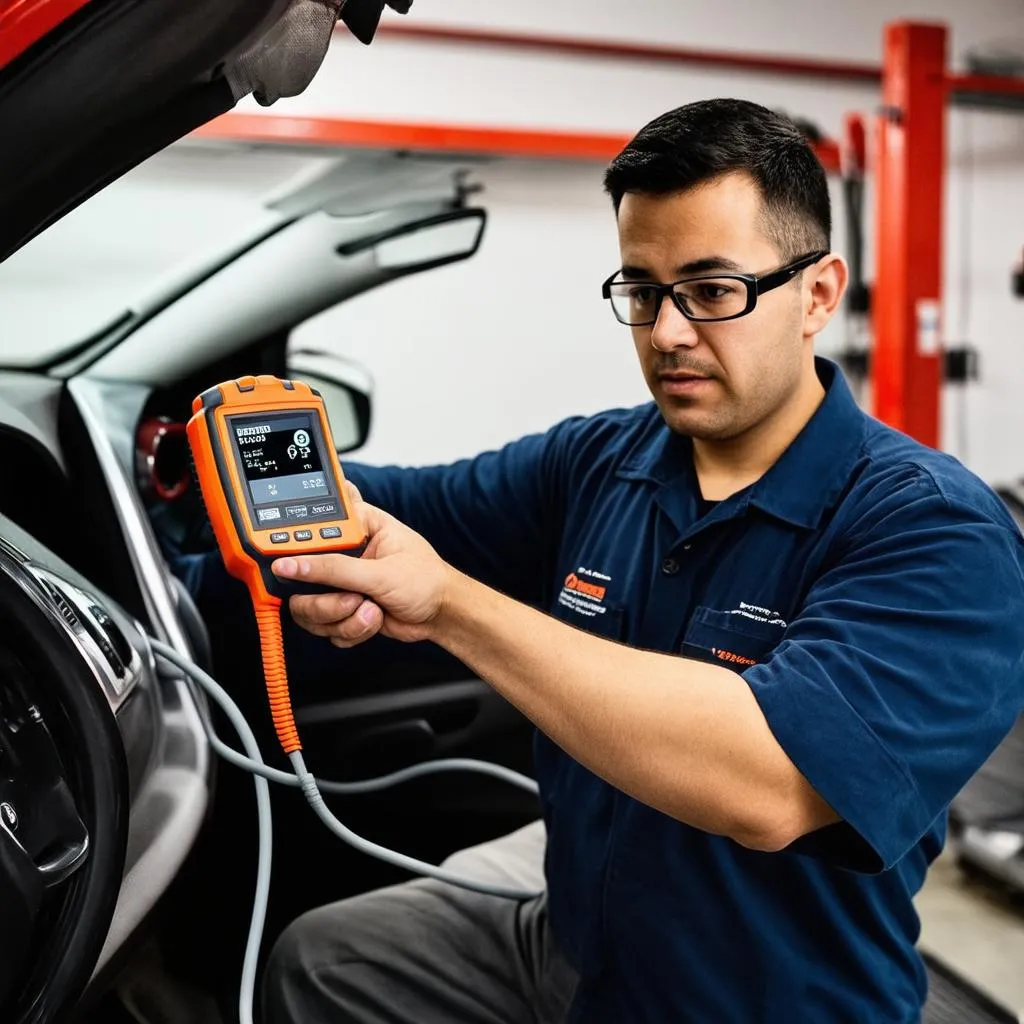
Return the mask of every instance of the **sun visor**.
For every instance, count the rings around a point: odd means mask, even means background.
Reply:
[[[413,0],[341,0],[292,0],[283,16],[259,39],[226,68],[225,75],[236,101],[251,93],[260,105],[269,106],[281,98],[299,95],[307,88],[326,57],[335,25],[340,19],[360,42],[368,45],[373,39],[384,7],[389,6],[404,15],[410,8]]]

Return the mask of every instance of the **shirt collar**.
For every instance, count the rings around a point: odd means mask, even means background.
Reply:
[[[807,424],[771,468],[746,491],[745,507],[748,503],[775,517],[805,528],[815,527],[843,490],[865,439],[867,417],[857,404],[844,377],[835,363],[818,356],[815,360],[816,371],[826,393],[823,400]],[[618,475],[626,479],[648,480],[662,485],[682,477],[696,502],[697,483],[692,463],[692,444],[689,438],[677,435],[665,427],[658,415],[659,427],[654,438],[647,432],[620,467]]]

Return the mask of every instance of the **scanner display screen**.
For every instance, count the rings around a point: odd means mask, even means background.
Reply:
[[[344,518],[343,506],[338,502],[333,474],[325,467],[322,455],[322,440],[318,417],[314,413],[288,412],[229,418],[229,427],[249,494],[254,522],[258,529],[270,529],[279,524],[291,524],[305,519]]]

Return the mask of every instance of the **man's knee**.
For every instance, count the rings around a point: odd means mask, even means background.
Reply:
[[[293,921],[278,938],[272,949],[265,968],[263,983],[263,1019],[266,1024],[296,1024],[300,1021],[317,1019],[310,1017],[311,1003],[318,1001],[313,974],[318,956],[323,954],[318,948],[316,915],[316,910]]]
[[[406,946],[417,946],[415,924],[423,923],[436,897],[437,884],[418,881],[361,895],[309,911],[292,922],[281,934],[268,957],[263,984],[264,1024],[355,1024],[367,1019],[352,1008],[372,1003],[381,988],[381,971],[403,958]]]
[[[450,1004],[453,991],[471,990],[466,1006],[480,1002],[480,989],[488,989],[503,972],[509,973],[502,991],[520,986],[517,937],[518,905],[433,881],[422,879],[354,897],[304,914],[284,931],[270,953],[263,985],[264,1024],[357,1024],[395,1018],[394,1013],[379,1012],[385,990],[404,989],[405,1018],[417,1024],[430,1020],[454,1020]],[[485,844],[449,858],[450,867],[475,879],[527,887],[540,879],[543,844],[543,829],[533,826],[494,844]],[[495,1013],[495,1019],[510,1019],[508,1006]]]
[[[272,949],[266,965],[263,984],[264,1024],[346,1024],[357,1021],[345,1009],[345,972],[357,972],[372,956],[372,950],[360,948],[369,937],[365,933],[372,918],[360,904],[365,898],[357,898],[307,912],[291,923],[280,935]]]

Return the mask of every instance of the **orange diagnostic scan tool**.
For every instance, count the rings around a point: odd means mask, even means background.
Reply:
[[[292,717],[285,670],[280,614],[282,598],[290,590],[271,573],[272,561],[283,556],[333,552],[359,553],[367,541],[363,525],[354,515],[321,395],[304,383],[263,375],[222,382],[195,398],[187,434],[203,499],[228,573],[247,584],[255,610],[275,727],[286,753],[301,749]]]

